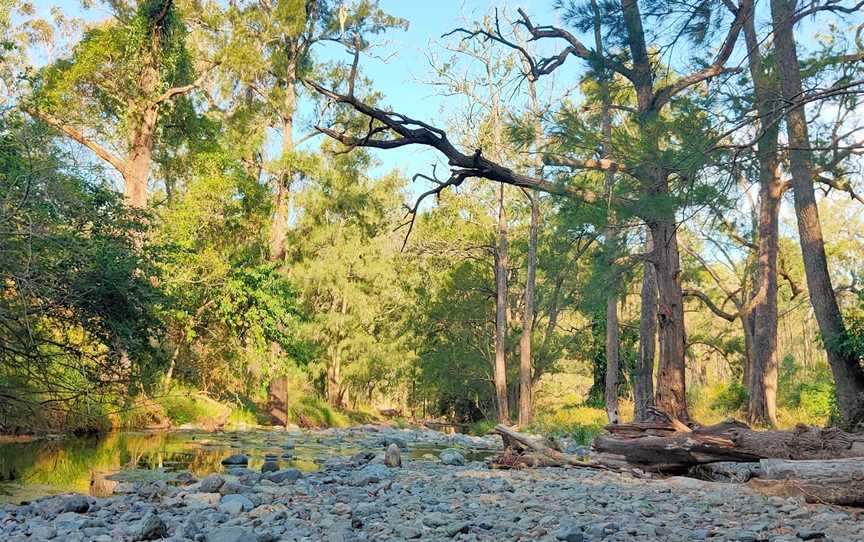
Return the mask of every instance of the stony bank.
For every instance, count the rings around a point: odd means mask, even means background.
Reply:
[[[801,540],[864,541],[864,525],[854,510],[807,504],[800,500],[759,495],[740,485],[712,483],[677,477],[651,481],[617,473],[555,468],[492,471],[481,461],[470,461],[473,451],[501,446],[496,437],[449,436],[433,431],[367,427],[360,429],[366,449],[349,457],[333,457],[324,462],[320,471],[305,474],[293,469],[278,469],[272,461],[256,471],[243,466],[243,456],[229,459],[225,472],[198,479],[185,472],[175,482],[119,483],[109,498],[63,494],[0,509],[0,539],[12,542],[41,540],[110,542],[152,540],[211,542],[462,540],[467,541],[533,540],[554,542],[639,541],[797,542]],[[396,449],[405,450],[419,443],[451,447],[415,460],[398,453],[401,466],[392,466]],[[284,450],[289,455],[296,436],[285,433]],[[320,432],[333,439],[334,430]]]

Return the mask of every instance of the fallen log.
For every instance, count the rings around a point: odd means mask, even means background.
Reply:
[[[519,433],[499,423],[494,427],[493,432],[501,435],[504,442],[505,450],[504,454],[492,460],[492,465],[501,468],[511,468],[545,466],[570,466],[604,470],[618,470],[605,465],[586,461],[580,457],[564,453],[539,440]]]
[[[755,487],[766,488],[777,484],[788,492],[802,494],[807,502],[854,506],[864,505],[864,457],[857,458],[810,460],[800,460],[764,459],[760,461],[761,479],[753,482]]]
[[[759,477],[762,473],[760,463],[756,462],[730,462],[721,462],[701,464],[693,467],[689,470],[688,475],[699,479],[716,482],[725,482],[744,483],[754,478]]]
[[[592,449],[597,453],[618,457],[639,468],[654,472],[680,473],[698,465],[721,462],[753,462],[762,459],[786,459],[801,460],[864,457],[864,435],[850,434],[835,428],[823,429],[801,425],[790,431],[753,431],[746,424],[730,419],[719,424],[683,430],[676,424],[661,420],[620,425],[625,427],[606,426],[612,436],[595,438]]]

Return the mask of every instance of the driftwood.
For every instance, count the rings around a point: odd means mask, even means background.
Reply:
[[[746,424],[730,419],[719,424],[682,430],[679,425],[664,420],[606,426],[611,436],[596,438],[592,447],[598,454],[626,462],[643,469],[656,472],[680,473],[699,465],[722,462],[754,462],[763,459],[783,459],[802,460],[864,457],[864,436],[847,433],[835,428],[821,429],[802,425],[791,431],[753,431]]]
[[[576,456],[564,453],[554,447],[554,443],[546,442],[523,435],[499,423],[492,431],[502,436],[506,452],[491,460],[490,465],[499,468],[513,468],[547,466],[568,466],[588,468],[602,470],[616,470],[609,466],[588,461]]]
[[[797,460],[765,459],[760,461],[761,478],[750,483],[756,488],[783,494],[803,495],[808,502],[855,506],[864,505],[864,457],[855,459],[811,460]]]
[[[699,479],[717,482],[728,482],[743,483],[762,475],[760,463],[756,462],[730,462],[729,461],[696,465],[689,470],[688,475]]]

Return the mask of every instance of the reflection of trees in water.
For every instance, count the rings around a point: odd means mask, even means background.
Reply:
[[[249,468],[256,469],[263,465],[265,454],[270,453],[281,457],[283,438],[270,435],[209,433],[137,433],[114,433],[95,438],[81,438],[47,441],[16,442],[0,444],[0,484],[13,478],[12,483],[0,489],[0,494],[11,491],[13,501],[16,490],[25,499],[21,485],[30,489],[25,498],[32,498],[34,493],[78,492],[86,494],[92,490],[100,494],[108,491],[110,484],[104,477],[125,469],[142,469],[174,471],[186,469],[199,477],[222,470],[221,460],[241,451],[250,457]],[[318,470],[319,466],[312,458],[320,455],[347,454],[355,450],[350,447],[346,449],[329,442],[318,442],[311,446],[298,446],[291,460],[279,459],[282,467],[291,466],[306,471]]]

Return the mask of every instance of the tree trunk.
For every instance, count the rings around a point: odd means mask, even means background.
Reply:
[[[775,78],[765,71],[754,20],[752,15],[745,21],[743,29],[746,42],[756,108],[759,115],[761,135],[758,141],[756,152],[759,165],[759,198],[756,279],[748,314],[741,316],[752,321],[752,330],[748,371],[744,380],[749,394],[748,423],[775,426],[776,422],[777,361],[777,328],[778,324],[777,299],[777,261],[779,249],[779,215],[782,193],[782,182],[779,175],[779,161],[778,148],[779,122],[777,104],[781,95]]]
[[[731,420],[711,426],[697,428],[692,431],[679,423],[657,422],[611,425],[606,427],[612,436],[595,438],[593,445],[594,450],[609,457],[652,471],[673,472],[683,472],[697,465],[725,461],[748,462],[769,458],[804,460],[817,459],[854,458],[864,455],[864,437],[841,431],[835,428],[823,429],[801,426],[792,431],[754,431],[742,423]]]
[[[129,146],[124,168],[121,172],[124,178],[124,197],[128,205],[139,208],[144,208],[147,204],[147,192],[154,140],[158,118],[158,103],[149,103],[158,87],[160,76],[155,59],[157,43],[154,42],[150,57],[143,67],[138,82],[139,100],[130,102],[129,107],[134,113],[132,119]]]
[[[285,96],[281,113],[283,121],[282,132],[282,172],[275,178],[274,197],[274,207],[271,224],[269,241],[270,261],[281,261],[285,255],[285,240],[287,236],[290,189],[294,172],[291,163],[294,151],[293,128],[293,117],[296,107],[295,81],[290,80],[286,82]]]
[[[658,312],[660,358],[655,402],[657,407],[680,420],[689,421],[686,399],[685,368],[685,339],[683,297],[680,281],[680,259],[677,242],[677,225],[672,218],[657,220],[650,224],[654,246],[653,259],[656,275],[659,301]]]
[[[532,393],[533,377],[532,342],[534,311],[534,298],[536,277],[537,255],[536,257],[539,215],[539,199],[537,194],[529,192],[528,196],[531,201],[531,219],[529,235],[527,273],[524,297],[524,304],[522,328],[522,334],[520,338],[520,382],[519,405],[519,425],[529,424],[533,418],[533,404]]]
[[[677,225],[673,213],[668,216],[650,216],[644,217],[651,231],[654,248],[650,257],[655,269],[659,302],[658,313],[660,357],[657,381],[656,405],[681,420],[689,420],[686,401],[684,345],[685,341],[683,297],[680,281],[680,259],[677,240]],[[662,199],[670,197],[669,173],[663,166],[663,158],[659,147],[660,135],[657,131],[662,129],[658,122],[658,112],[655,100],[652,62],[649,56],[638,2],[634,0],[621,0],[623,19],[633,66],[631,79],[633,83],[638,105],[640,136],[647,150],[637,174],[641,184],[644,196],[650,199]]]
[[[131,140],[130,148],[125,168],[122,173],[124,180],[124,199],[128,205],[138,208],[144,208],[147,204],[148,184],[156,126],[158,115],[156,106],[152,106],[145,110],[135,127]]]
[[[848,346],[845,327],[830,279],[815,194],[812,160],[805,108],[800,100],[803,95],[800,69],[793,30],[793,19],[796,3],[792,0],[771,0],[776,58],[785,104],[794,104],[786,110],[786,121],[790,168],[799,233],[809,294],[834,378],[837,400],[845,422],[852,427],[864,422],[864,370],[854,353]]]
[[[508,231],[505,207],[505,190],[502,183],[499,189],[498,232],[498,247],[496,261],[496,304],[495,347],[494,380],[496,395],[498,421],[502,423],[508,423],[510,418],[508,401],[506,377],[506,342],[507,324],[506,311],[507,299]]]
[[[606,326],[605,343],[606,365],[604,400],[609,423],[618,423],[619,419],[618,399],[620,362],[620,346],[618,312],[618,280],[614,280],[609,287],[606,302]],[[611,102],[608,90],[607,73],[601,70],[599,80],[602,104],[603,159],[612,159],[612,131]],[[614,272],[614,261],[617,251],[617,240],[614,209],[607,205],[607,225],[604,232],[605,252],[610,261],[608,263]],[[600,11],[595,0],[591,2],[594,15],[594,30],[595,46],[598,56],[604,56],[603,48]],[[604,186],[606,197],[610,202],[614,188],[615,174],[614,169],[607,169],[605,173]]]
[[[634,379],[635,421],[644,421],[649,419],[649,407],[654,406],[654,371],[657,335],[657,289],[656,278],[653,264],[647,261],[644,264],[641,297],[639,340],[639,354]],[[650,231],[646,231],[646,245],[645,249],[646,253],[650,253],[654,250]]]
[[[607,297],[606,310],[606,367],[604,400],[609,423],[615,424],[619,422],[618,402],[619,380],[619,337],[618,326],[617,295],[611,295]]]
[[[849,506],[859,506],[864,504],[864,463],[859,458],[849,459],[807,460],[792,461],[783,459],[760,459],[761,480],[784,481],[798,493],[803,494],[808,502]]]

